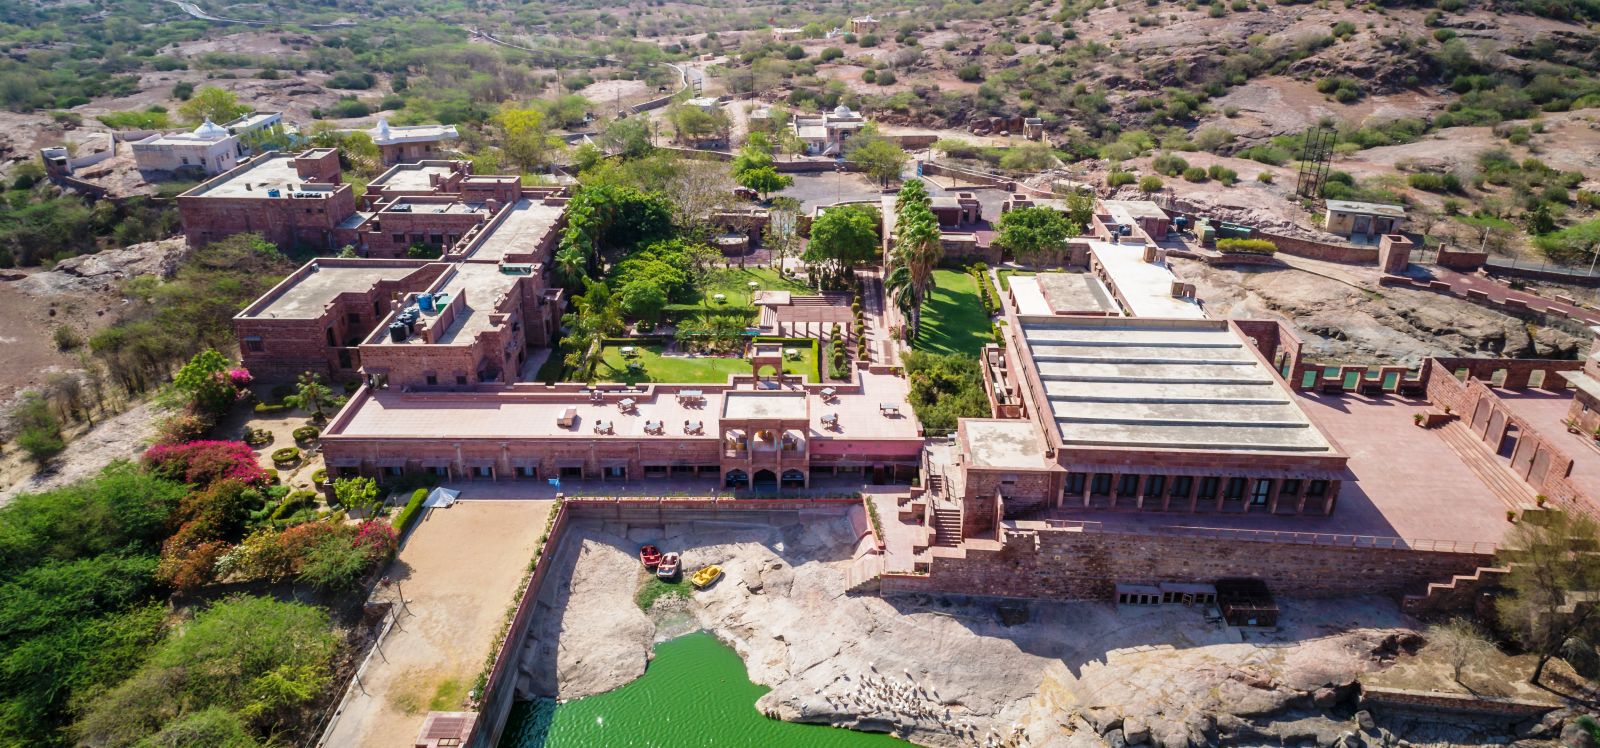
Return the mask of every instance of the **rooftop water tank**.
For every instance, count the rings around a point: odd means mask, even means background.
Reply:
[[[425,312],[433,312],[435,308],[434,298],[432,294],[428,293],[420,293],[417,297],[417,304],[420,309]]]
[[[267,191],[267,196],[271,198],[277,198],[281,196],[281,190],[277,188],[269,188]]]
[[[388,328],[390,337],[393,342],[404,342],[409,335],[406,324],[398,321],[390,324]]]

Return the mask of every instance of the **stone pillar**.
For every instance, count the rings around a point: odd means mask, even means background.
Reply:
[[[1143,511],[1145,498],[1145,489],[1149,476],[1141,473],[1138,477],[1136,489],[1136,509]]]
[[[1380,268],[1383,273],[1397,275],[1404,273],[1409,263],[1409,257],[1413,244],[1408,238],[1399,234],[1386,234],[1380,237],[1378,258]]]

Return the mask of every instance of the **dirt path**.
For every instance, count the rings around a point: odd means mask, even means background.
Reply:
[[[545,526],[552,501],[463,501],[448,509],[429,510],[417,526],[387,574],[404,590],[407,607],[369,664],[360,689],[354,690],[326,744],[359,748],[388,748],[412,744],[428,710],[458,711],[490,649]],[[383,599],[393,598],[392,592],[378,592]]]

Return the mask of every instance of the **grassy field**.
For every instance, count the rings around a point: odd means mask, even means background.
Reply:
[[[631,358],[624,357],[620,351],[625,344],[606,344],[602,352],[602,361],[597,368],[596,373],[600,381],[637,383],[724,383],[730,374],[751,374],[749,361],[739,357],[698,357],[662,356],[663,345],[658,344],[634,345],[637,354]],[[801,358],[785,361],[785,373],[805,375],[808,380],[816,380],[816,359],[810,347],[797,345]],[[629,373],[627,363],[637,363],[643,370]]]
[[[815,292],[808,286],[797,281],[781,277],[776,269],[764,267],[752,267],[743,269],[731,268],[706,290],[707,295],[722,293],[727,297],[725,305],[713,305],[726,307],[743,306],[749,307],[752,294],[748,284],[753,281],[759,284],[759,290],[784,290],[799,294],[810,294]]]
[[[977,356],[985,344],[991,341],[991,323],[983,308],[976,281],[969,275],[960,271],[939,269],[934,272],[936,288],[930,293],[922,311],[922,327],[914,345],[915,349],[932,353]]]

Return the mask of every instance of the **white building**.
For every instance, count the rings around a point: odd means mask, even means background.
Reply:
[[[446,143],[459,139],[459,134],[455,126],[440,124],[392,127],[385,118],[380,118],[376,126],[365,131],[379,148],[383,164],[389,166],[401,163],[414,163],[430,159],[436,159],[445,155]]]
[[[197,171],[205,175],[216,175],[234,168],[237,164],[239,155],[238,138],[225,128],[208,120],[191,132],[152,135],[131,144],[137,168],[141,171],[163,171],[168,172]]]
[[[866,125],[864,117],[851,111],[847,106],[840,105],[833,112],[820,115],[797,115],[792,118],[790,128],[805,145],[807,155],[821,155],[842,156],[845,140]]]
[[[286,133],[290,129],[284,126],[282,112],[252,112],[221,125],[231,133],[239,138],[237,152],[240,157],[251,155],[251,148],[249,136],[254,133],[277,127],[282,127]]]

